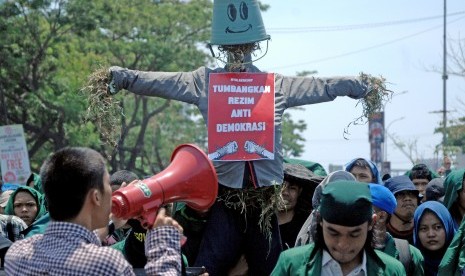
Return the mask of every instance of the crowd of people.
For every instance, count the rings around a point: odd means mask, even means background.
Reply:
[[[358,158],[346,163],[345,170],[328,173],[319,171],[315,173],[297,162],[284,163],[284,179],[280,189],[284,205],[274,211],[279,225],[278,234],[281,250],[270,272],[257,274],[251,273],[245,245],[238,245],[241,254],[234,256],[227,268],[227,275],[374,275],[381,272],[385,275],[445,275],[463,273],[465,248],[462,219],[465,214],[465,169],[452,169],[441,176],[423,164],[417,164],[401,176],[381,175],[375,164],[363,158]],[[144,229],[137,218],[126,220],[115,217],[110,213],[112,192],[138,182],[140,177],[125,169],[108,174],[105,161],[99,153],[89,148],[64,148],[51,155],[44,163],[39,175],[33,172],[26,185],[3,185],[0,197],[0,231],[0,254],[2,267],[8,275],[58,275],[72,273],[83,275],[205,275],[217,275],[210,265],[199,264],[197,260],[206,231],[211,212],[199,212],[180,202],[168,206],[170,215],[162,207],[153,226]],[[66,193],[63,182],[73,191]],[[181,236],[188,238],[181,244]]]
[[[451,169],[451,160],[447,158],[438,173],[432,171],[424,164],[417,164],[403,176],[381,175],[376,165],[369,160],[357,158],[347,163],[344,170],[327,174],[312,162],[296,162],[284,159],[282,147],[282,121],[285,110],[293,107],[330,101],[345,96],[360,100],[380,88],[363,77],[292,77],[269,73],[274,95],[268,107],[254,108],[253,114],[268,121],[273,132],[268,149],[246,139],[244,156],[235,160],[217,160],[242,149],[235,140],[219,150],[212,159],[218,181],[218,195],[213,205],[206,211],[195,210],[181,202],[160,206],[153,224],[141,223],[141,217],[124,219],[111,214],[112,192],[130,185],[140,185],[141,177],[125,170],[109,173],[104,158],[95,150],[83,147],[66,147],[51,153],[37,174],[33,173],[25,185],[3,185],[0,197],[0,255],[2,267],[8,275],[257,275],[461,275],[465,265],[465,191],[464,168]],[[209,119],[212,100],[209,85],[218,80],[218,75],[234,74],[234,79],[244,73],[251,78],[265,74],[252,63],[262,49],[260,43],[269,40],[261,18],[259,3],[255,0],[238,1],[214,1],[213,10],[211,45],[216,45],[219,53],[213,56],[225,63],[224,67],[212,69],[204,66],[190,72],[146,72],[111,66],[108,78],[102,78],[110,97],[123,89],[135,94],[175,100],[196,105],[207,124]],[[209,128],[209,143],[214,142],[217,133]],[[252,140],[265,134],[241,133]],[[145,189],[143,194],[150,198],[151,192]],[[247,105],[255,102],[249,99]]]

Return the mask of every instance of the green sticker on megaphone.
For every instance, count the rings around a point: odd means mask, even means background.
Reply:
[[[139,182],[135,184],[143,193],[145,197],[149,198],[152,194],[151,191],[146,184],[141,181],[139,181]]]

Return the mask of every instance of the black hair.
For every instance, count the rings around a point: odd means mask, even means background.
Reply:
[[[66,147],[52,154],[46,161],[41,169],[41,174],[42,182],[50,216],[53,220],[60,221],[66,221],[75,218],[81,210],[88,192],[92,189],[97,189],[102,192],[104,191],[103,177],[106,172],[105,161],[101,155],[93,149],[80,147]]]
[[[31,187],[32,186],[33,188],[34,184],[34,173],[31,173],[29,177],[26,181],[26,185]],[[33,183],[32,184],[32,185],[29,184]]]
[[[391,178],[392,176],[388,173],[387,173],[383,175],[382,180],[384,182]]]
[[[418,179],[427,179],[429,182],[432,178],[431,172],[429,169],[425,164],[416,164],[411,170],[410,178],[411,180]]]
[[[364,159],[363,158],[360,158],[356,159],[353,163],[352,168],[354,167],[358,167],[367,168],[371,170],[370,164]]]
[[[123,183],[124,182],[128,184],[133,181],[139,178],[138,177],[134,172],[133,172],[126,170],[120,170],[118,171],[117,171],[110,176],[110,185],[117,185],[121,186]]]

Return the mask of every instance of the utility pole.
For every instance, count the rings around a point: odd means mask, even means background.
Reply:
[[[444,20],[443,41],[443,73],[442,77],[443,81],[443,142],[442,140],[443,155],[446,155],[445,151],[445,147],[447,142],[446,130],[447,126],[447,112],[446,91],[446,82],[448,78],[447,71],[447,57],[446,40],[447,36],[446,35],[446,1],[448,0],[444,0]]]

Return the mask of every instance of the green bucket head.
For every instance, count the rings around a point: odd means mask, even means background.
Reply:
[[[266,34],[265,29],[258,4],[256,0],[215,0],[213,6],[212,31],[210,45],[232,45],[245,44],[257,42],[270,39],[270,36]]]

